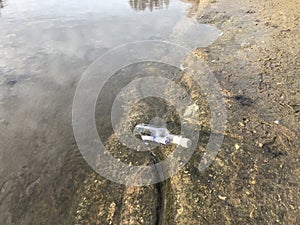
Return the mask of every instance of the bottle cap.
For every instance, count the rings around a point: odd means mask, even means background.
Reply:
[[[186,138],[184,138],[181,136],[174,135],[173,142],[174,143],[183,147],[187,148],[191,147],[192,143],[190,139]]]
[[[186,138],[181,138],[180,143],[181,146],[187,148],[191,147],[192,143],[192,141],[190,139]]]

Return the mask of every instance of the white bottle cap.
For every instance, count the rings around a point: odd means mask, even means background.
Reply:
[[[192,143],[190,139],[186,138],[184,138],[181,136],[174,135],[173,142],[173,143],[181,146],[187,148],[191,147]]]
[[[186,138],[181,138],[180,143],[181,146],[187,148],[191,147],[192,143],[192,141],[190,139]]]

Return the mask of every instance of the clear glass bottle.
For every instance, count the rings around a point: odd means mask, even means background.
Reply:
[[[147,124],[137,124],[134,130],[134,135],[140,135],[143,141],[151,141],[163,144],[167,144],[171,143],[179,145],[183,147],[188,148],[192,145],[192,141],[190,139],[182,137],[183,136],[170,134],[169,130],[166,128],[155,127],[151,125]]]

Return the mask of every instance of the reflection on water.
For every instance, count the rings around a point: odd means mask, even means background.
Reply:
[[[0,11],[2,7],[3,9],[5,5],[5,1],[4,0],[0,0]]]
[[[153,9],[161,9],[165,7],[168,7],[169,3],[169,0],[129,0],[129,3],[130,5],[133,9],[138,11],[147,9],[147,8],[151,11],[153,11]]]
[[[153,9],[160,9],[167,8],[169,5],[169,0],[129,0],[129,3],[132,8],[137,11],[143,11],[147,9],[148,9],[151,11],[153,11]],[[202,9],[207,5],[208,1],[209,0],[180,0],[183,2],[190,3],[191,5],[190,10],[189,8],[188,16],[194,16],[198,11]]]

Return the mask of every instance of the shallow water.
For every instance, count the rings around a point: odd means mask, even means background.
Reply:
[[[11,135],[7,132],[7,136],[12,137],[14,130],[21,125],[26,130],[22,124],[27,115],[32,124],[31,128],[36,129],[38,125],[36,118],[45,116],[50,110],[51,104],[44,97],[53,98],[54,103],[59,103],[56,95],[61,88],[69,94],[68,105],[75,85],[86,68],[99,56],[118,45],[143,40],[163,40],[176,42],[190,48],[208,45],[218,38],[220,31],[212,26],[197,24],[193,19],[186,16],[191,6],[180,1],[151,1],[154,5],[149,4],[145,1],[126,1],[122,0],[104,1],[91,0],[86,2],[80,1],[61,1],[55,0],[44,2],[33,0],[28,1],[13,0],[4,2],[4,7],[1,12],[0,23],[0,34],[1,38],[0,49],[0,103],[5,106],[1,112],[1,123],[7,126],[14,125]],[[13,154],[2,147],[0,155],[8,155]],[[52,122],[44,120],[45,125]]]

